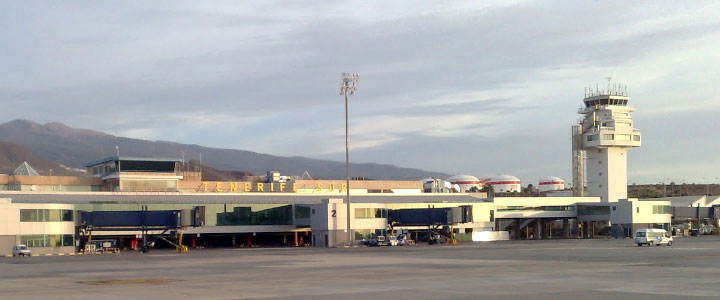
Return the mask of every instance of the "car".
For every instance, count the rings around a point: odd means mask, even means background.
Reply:
[[[659,245],[657,246],[664,244],[668,246],[672,246],[673,240],[672,236],[666,230],[662,229],[638,229],[635,235],[634,241],[638,246],[649,245],[647,246]]]
[[[31,256],[31,252],[29,248],[25,245],[23,244],[19,244],[21,245],[15,245],[13,246],[12,255],[13,257],[18,256]]]

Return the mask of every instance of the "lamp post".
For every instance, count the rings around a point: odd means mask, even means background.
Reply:
[[[350,187],[349,182],[350,178],[349,163],[349,142],[348,119],[348,97],[354,94],[357,88],[356,86],[359,77],[359,73],[342,73],[342,81],[339,94],[344,95],[345,103],[345,131],[346,169],[346,220],[347,224],[346,230],[347,242],[347,246],[351,246],[353,238],[351,233],[350,204]]]
[[[666,185],[664,181],[661,183],[663,184],[664,198],[668,198],[667,197]]]

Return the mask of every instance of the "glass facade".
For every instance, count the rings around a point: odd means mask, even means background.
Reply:
[[[73,221],[73,210],[53,209],[20,209],[20,222],[69,222]]]
[[[29,247],[65,247],[74,246],[74,238],[72,234],[68,234],[64,235],[24,235],[20,237],[21,243],[26,245]]]
[[[295,209],[295,218],[298,219],[309,219],[311,216],[311,209],[310,207],[296,206]]]
[[[653,205],[652,212],[654,214],[670,214],[672,213],[671,208],[671,206],[667,205]]]
[[[616,140],[623,141],[630,141],[631,139],[631,135],[629,134],[615,134]]]
[[[119,204],[98,202],[89,204],[75,204],[76,210],[89,211],[141,211],[143,204],[147,206],[148,210],[173,210],[192,209],[197,206],[201,206],[205,207],[205,226],[259,225],[292,225],[292,204],[251,204],[229,203],[183,203]],[[306,213],[301,206],[296,206],[296,214]]]
[[[387,216],[387,209],[369,208],[355,208],[355,219],[359,219],[380,218],[386,218]]]
[[[499,208],[496,210],[500,212],[509,211],[574,211],[575,207],[572,205],[567,205],[565,206],[537,206],[533,207],[519,206],[507,206],[503,208]]]
[[[232,212],[223,212],[217,213],[217,226],[248,225],[292,225],[292,204],[283,206],[256,211],[252,211],[252,207],[235,207]]]
[[[584,205],[577,205],[578,216],[579,215],[603,215],[610,214],[610,207],[608,206],[604,206]]]

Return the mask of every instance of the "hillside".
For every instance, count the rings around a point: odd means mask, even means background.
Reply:
[[[26,161],[41,175],[49,175],[51,169],[53,175],[81,175],[81,172],[70,170],[66,167],[63,167],[56,163],[34,154],[26,148],[20,145],[10,142],[0,141],[0,174],[9,174],[17,168],[21,164]]]
[[[60,123],[49,123],[42,125],[31,121],[19,119],[0,125],[0,139],[18,144],[26,148],[31,152],[48,160],[72,167],[80,167],[85,163],[102,158],[116,155],[115,144],[119,146],[121,156],[154,157],[163,157],[180,158],[184,152],[186,158],[197,159],[202,153],[202,163],[215,169],[233,171],[243,171],[261,175],[270,170],[275,170],[288,175],[302,175],[306,170],[315,178],[345,178],[344,162],[321,160],[302,157],[283,157],[242,150],[213,148],[165,141],[152,141],[114,136],[93,130],[72,128]],[[372,179],[420,179],[426,177],[447,177],[447,174],[383,164],[366,163],[362,164],[351,164],[352,177],[364,177]]]

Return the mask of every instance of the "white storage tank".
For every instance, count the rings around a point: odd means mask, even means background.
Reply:
[[[487,180],[484,184],[492,186],[494,192],[520,192],[522,188],[522,183],[520,179],[512,175],[500,174],[501,175],[494,176]]]
[[[476,177],[471,175],[465,175],[462,174],[458,175],[452,176],[445,180],[449,182],[453,185],[457,185],[460,192],[465,192],[469,191],[472,187],[476,187],[478,189],[482,189],[483,185],[482,181]]]
[[[538,188],[540,192],[556,191],[565,189],[565,181],[558,177],[550,176],[539,180],[539,183]]]

